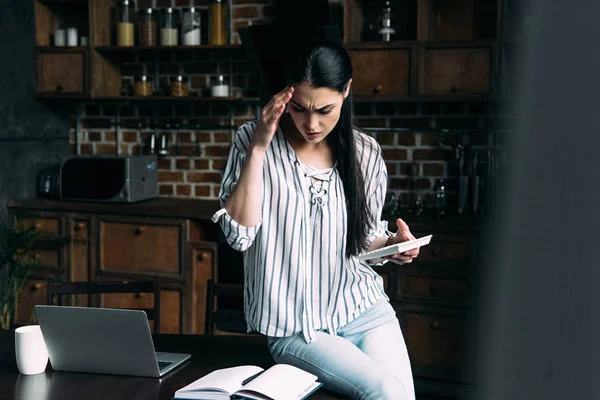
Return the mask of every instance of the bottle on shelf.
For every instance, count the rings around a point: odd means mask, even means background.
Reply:
[[[381,11],[380,19],[381,23],[381,27],[379,31],[380,36],[382,41],[389,42],[391,38],[396,32],[393,28],[392,15],[392,10],[389,1],[385,1],[385,5]]]
[[[211,90],[211,96],[214,97],[229,97],[229,85],[224,82],[224,76],[219,74],[217,84],[212,85]]]
[[[178,25],[179,15],[177,9],[170,7],[162,10],[162,15],[160,23],[160,44],[163,46],[178,46]]]
[[[209,40],[211,45],[225,45],[228,41],[227,33],[228,29],[227,25],[228,17],[228,6],[226,0],[212,0],[209,6],[210,29]]]
[[[198,9],[194,7],[188,8],[183,8],[181,28],[182,34],[182,44],[189,46],[201,45],[201,17],[200,13]]]
[[[123,46],[130,47],[135,45],[134,40],[134,13],[135,5],[133,0],[119,0],[117,7],[117,46]]]
[[[140,9],[139,14],[140,17],[139,22],[139,42],[140,46],[156,46],[157,42],[157,29],[156,12],[151,8]]]

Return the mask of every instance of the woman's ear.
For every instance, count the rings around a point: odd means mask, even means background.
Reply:
[[[348,97],[352,82],[352,79],[350,79],[346,86],[346,88],[343,96],[345,97],[343,98],[347,98]]]

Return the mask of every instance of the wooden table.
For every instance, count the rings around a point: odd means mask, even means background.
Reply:
[[[45,374],[29,376],[20,375],[17,368],[14,351],[14,331],[0,331],[0,400],[68,400],[73,399],[82,400],[108,399],[115,400],[123,399],[162,400],[171,399],[175,391],[206,374],[216,369],[242,365],[255,365],[265,368],[274,364],[267,347],[265,337],[182,335],[154,335],[155,350],[166,352],[183,352],[192,354],[191,361],[160,379],[63,372],[53,371],[49,363]],[[310,399],[334,400],[348,398],[320,388]]]

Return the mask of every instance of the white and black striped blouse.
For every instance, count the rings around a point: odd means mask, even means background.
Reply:
[[[223,208],[213,215],[213,221],[220,223],[227,241],[235,250],[244,251],[244,309],[248,328],[269,336],[284,337],[302,332],[307,343],[315,340],[315,330],[327,330],[330,334],[351,321],[385,294],[382,279],[367,263],[359,261],[356,257],[346,258],[346,206],[342,183],[336,168],[317,170],[301,162],[279,128],[266,152],[263,176],[263,196],[262,219],[256,226],[248,227],[238,225]],[[386,221],[380,221],[387,185],[387,173],[379,144],[372,138],[355,130],[357,149],[365,179],[366,196],[376,225],[368,235],[368,243],[377,237],[389,235]],[[256,122],[249,122],[240,127],[232,145],[220,192],[222,208],[237,184],[255,128]]]

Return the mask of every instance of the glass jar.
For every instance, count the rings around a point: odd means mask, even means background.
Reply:
[[[212,0],[209,6],[210,30],[209,39],[211,45],[222,45],[227,44],[227,18],[228,8],[226,0]]]
[[[389,1],[385,1],[385,5],[381,11],[380,17],[381,25],[379,32],[382,41],[390,42],[391,38],[396,32],[393,28],[393,22],[392,9]]]
[[[139,21],[139,46],[155,46],[157,42],[157,26],[156,15],[155,11],[151,8],[147,8],[139,11],[140,18]]]
[[[171,87],[171,95],[175,97],[187,97],[189,94],[188,78],[181,75],[180,74],[172,84]]]
[[[162,10],[160,25],[160,41],[161,45],[166,46],[178,46],[178,25],[179,15],[177,9],[176,9],[170,7]]]
[[[183,45],[193,46],[201,44],[201,16],[199,10],[194,7],[189,8],[185,8],[183,9],[181,29],[182,33],[182,41]]]
[[[132,0],[119,0],[117,4],[117,46],[134,46],[134,18],[133,20],[135,4]]]
[[[152,82],[151,78],[145,75],[142,75],[135,80],[134,91],[135,96],[147,97],[152,95]]]
[[[211,87],[211,96],[214,97],[229,97],[230,93],[229,92],[229,85],[226,83],[223,75],[219,75],[217,80]]]

